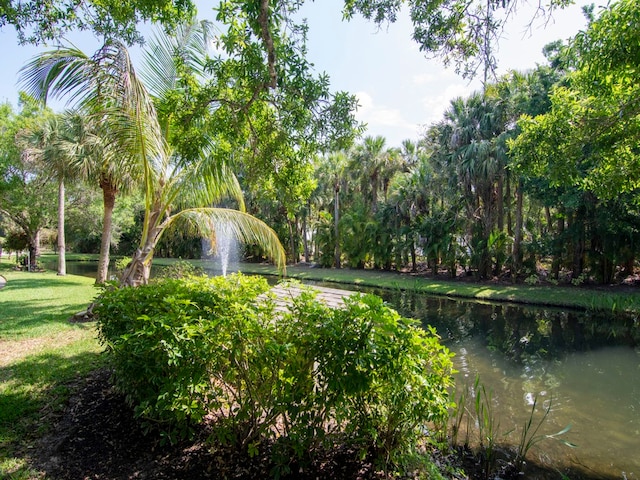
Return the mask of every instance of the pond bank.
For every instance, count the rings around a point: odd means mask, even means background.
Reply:
[[[513,284],[496,281],[477,282],[470,279],[436,279],[416,274],[367,270],[335,269],[318,268],[305,264],[287,265],[286,276],[290,278],[398,290],[412,291],[431,295],[496,302],[503,302],[580,310],[601,310],[617,312],[640,312],[640,288],[623,285],[598,287],[586,286],[533,285]],[[275,267],[265,264],[242,263],[238,269],[247,274],[280,275]],[[195,265],[208,269],[212,266],[203,260],[191,260]],[[162,259],[155,259],[154,265],[169,265],[174,260]]]
[[[474,281],[471,277],[454,279],[429,277],[421,274],[404,273],[374,270],[363,270],[320,268],[307,264],[287,265],[286,276],[295,279],[379,288],[410,291],[444,297],[551,307],[576,310],[596,310],[619,313],[624,312],[640,313],[640,286],[618,285],[604,286],[580,285],[538,285],[514,284],[502,281]],[[279,276],[280,274],[274,266],[260,263],[241,263],[234,266],[246,274],[253,274]],[[98,255],[84,254],[67,254],[67,269],[72,264],[93,264],[97,267]],[[212,273],[219,273],[219,266],[210,260],[198,259],[187,261]],[[153,263],[155,267],[169,266],[179,261],[178,259],[154,258]],[[45,254],[41,257],[44,263],[55,265],[57,255]]]

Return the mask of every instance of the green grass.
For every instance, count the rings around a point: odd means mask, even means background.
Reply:
[[[288,277],[306,280],[331,282],[381,288],[407,290],[432,295],[488,301],[507,302],[575,309],[640,312],[640,294],[612,290],[606,291],[585,286],[528,285],[520,284],[510,285],[437,280],[392,272],[365,270],[310,268],[306,266],[288,266],[286,272]],[[278,271],[273,265],[244,263],[240,266],[244,274],[279,275]],[[91,260],[97,261],[97,255],[78,255],[68,254],[66,259],[86,261]],[[176,262],[176,259],[155,258],[153,262],[157,266],[165,266]],[[211,266],[210,260],[188,260],[199,267]]]
[[[287,266],[286,276],[303,280],[322,281],[382,288],[412,291],[432,295],[488,301],[508,302],[575,309],[586,309],[616,311],[640,311],[640,297],[639,293],[617,292],[604,292],[596,289],[584,287],[545,285],[532,286],[520,284],[514,285],[505,285],[436,280],[391,272],[364,270],[309,268],[305,266]],[[267,265],[246,263],[241,265],[243,273],[252,273],[264,275],[278,275],[277,268]],[[198,266],[200,261],[194,261]]]
[[[101,366],[104,362],[93,324],[72,324],[67,321],[72,314],[85,309],[97,293],[92,279],[76,276],[59,277],[50,272],[34,273],[12,271],[11,264],[4,262],[0,264],[0,275],[6,278],[7,283],[0,293],[0,478],[23,479],[36,477],[36,473],[31,470],[23,452],[28,451],[35,439],[47,430],[52,415],[60,409],[68,397],[70,382]]]

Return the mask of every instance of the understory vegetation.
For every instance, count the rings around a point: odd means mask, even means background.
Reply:
[[[288,473],[291,463],[305,464],[320,450],[347,446],[363,458],[372,456],[385,470],[400,471],[434,433],[429,425],[442,425],[452,404],[448,392],[453,383],[450,354],[433,331],[425,331],[384,304],[380,298],[368,294],[347,299],[344,308],[332,309],[315,299],[313,291],[305,291],[285,310],[268,292],[265,279],[238,275],[228,277],[175,279],[165,279],[134,289],[108,289],[99,297],[96,307],[100,336],[115,367],[114,382],[147,426],[157,428],[171,443],[190,436],[196,426],[208,422],[213,430],[211,441],[234,446],[252,456],[270,447],[276,476]]]

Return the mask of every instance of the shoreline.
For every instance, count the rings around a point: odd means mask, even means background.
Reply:
[[[640,313],[640,287],[627,285],[579,285],[581,286],[543,284],[533,285],[496,281],[479,281],[463,278],[435,278],[421,274],[372,270],[322,268],[303,263],[286,266],[286,278],[396,290],[412,291],[418,293],[455,299],[463,299],[585,311],[602,311],[614,313]],[[277,268],[269,264],[244,262],[237,265],[242,273],[275,276],[282,276]],[[67,261],[83,263],[97,261],[97,254],[67,254]],[[213,261],[204,259],[187,260],[195,266],[210,271],[218,267]],[[183,260],[166,258],[154,258],[153,265],[162,267],[171,265]],[[58,257],[54,254],[42,254],[52,260]]]

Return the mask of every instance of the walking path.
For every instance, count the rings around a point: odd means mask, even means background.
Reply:
[[[288,310],[294,299],[302,293],[302,290],[308,287],[293,285],[278,285],[269,290],[276,295],[276,310],[280,311],[284,311]],[[309,288],[317,292],[316,299],[322,302],[332,308],[341,308],[344,304],[344,298],[352,295],[356,292],[316,286],[313,286]]]

